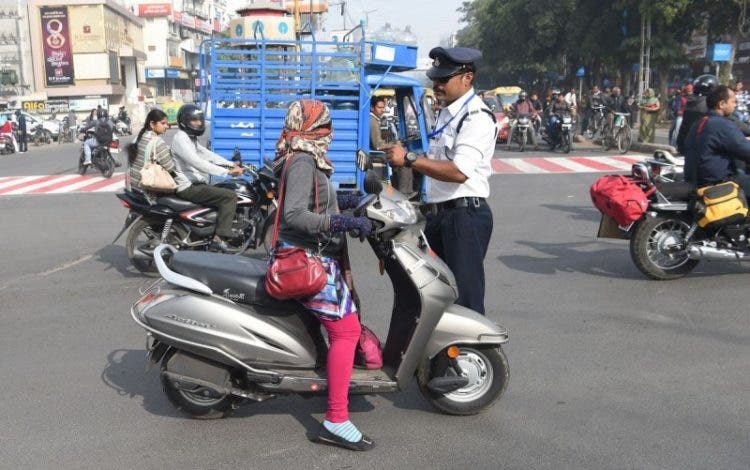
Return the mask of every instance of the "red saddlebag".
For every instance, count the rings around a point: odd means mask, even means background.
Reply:
[[[594,182],[590,189],[590,195],[594,204],[599,211],[612,218],[621,226],[626,226],[637,220],[644,214],[648,207],[648,196],[655,188],[645,192],[632,179],[622,175],[606,175]]]

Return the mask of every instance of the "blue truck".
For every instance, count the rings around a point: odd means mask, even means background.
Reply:
[[[415,46],[367,41],[362,33],[359,39],[353,40],[355,28],[340,41],[319,41],[312,37],[290,41],[267,41],[259,30],[253,39],[211,39],[202,46],[200,99],[211,119],[210,136],[212,149],[228,159],[239,149],[243,162],[260,167],[275,156],[275,144],[281,132],[289,102],[302,99],[315,99],[326,103],[330,109],[334,131],[329,157],[336,167],[332,179],[337,190],[361,189],[364,176],[357,163],[358,155],[370,155],[369,127],[371,95],[378,89],[391,89],[396,102],[398,138],[412,151],[424,152],[428,145],[428,127],[435,123],[429,99],[419,81],[396,73],[416,69],[417,50]]]

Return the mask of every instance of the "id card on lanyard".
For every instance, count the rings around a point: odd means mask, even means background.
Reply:
[[[476,95],[472,93],[463,103],[459,109],[448,121],[427,135],[430,141],[430,147],[437,149],[442,147],[445,159],[452,161],[452,157],[448,155],[447,151],[450,147],[452,150],[455,137],[444,135],[445,130],[453,121],[456,117],[462,114],[463,110],[467,107],[469,103]]]

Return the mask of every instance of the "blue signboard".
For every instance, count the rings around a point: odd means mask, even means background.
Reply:
[[[165,69],[167,78],[179,78],[179,70],[175,69]]]
[[[712,45],[709,51],[709,60],[715,62],[728,62],[730,59],[732,48],[731,44],[723,43],[717,43]]]
[[[581,66],[576,72],[576,77],[581,78],[583,78],[585,75],[585,70],[584,66]]]

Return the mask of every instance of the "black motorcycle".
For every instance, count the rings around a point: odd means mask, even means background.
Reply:
[[[115,151],[119,152],[119,142],[114,136],[109,145],[99,145],[92,150],[91,165],[85,165],[85,156],[83,147],[86,140],[94,136],[93,128],[86,131],[84,141],[81,146],[80,150],[78,166],[78,173],[83,176],[90,166],[97,168],[105,178],[110,178],[113,174],[117,164],[111,152]]]
[[[555,115],[555,119],[549,124],[547,132],[542,136],[547,143],[549,144],[552,151],[559,147],[564,153],[570,153],[572,146],[572,128],[573,124],[571,115],[568,113],[559,113]]]
[[[116,195],[129,212],[122,230],[115,241],[128,229],[126,247],[129,259],[135,268],[147,275],[157,275],[157,270],[153,257],[154,249],[162,243],[170,244],[179,250],[208,250],[214,235],[218,212],[216,208],[198,205],[170,195],[161,196],[153,200],[138,190],[126,190]],[[237,193],[237,207],[231,228],[232,236],[227,239],[230,253],[240,254],[249,249],[264,247],[270,253],[273,221],[275,216],[278,181],[271,167],[267,165],[259,170],[251,166],[243,167],[251,179],[231,178],[215,185],[233,190]]]

